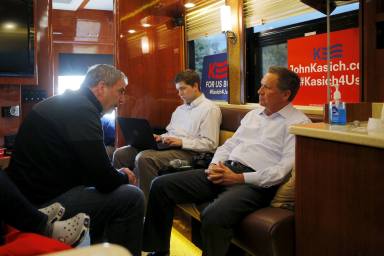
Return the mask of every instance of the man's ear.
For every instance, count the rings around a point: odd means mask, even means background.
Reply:
[[[100,98],[103,94],[105,87],[105,82],[103,81],[99,81],[96,85],[90,88],[93,92],[97,98]]]
[[[97,87],[104,89],[106,85],[105,86],[105,82],[101,80],[101,81],[98,82]]]
[[[193,87],[195,87],[199,92],[200,90],[200,88],[198,83],[196,81],[193,85]]]
[[[285,90],[283,93],[284,98],[288,101],[288,100],[291,95],[291,91],[289,90]]]

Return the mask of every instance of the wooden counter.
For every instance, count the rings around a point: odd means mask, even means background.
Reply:
[[[368,133],[366,130],[366,122],[356,127],[350,124],[348,125],[332,125],[325,123],[314,123],[303,125],[297,125],[290,127],[290,132],[296,135],[322,139],[327,140],[350,143],[353,144],[384,148],[384,133]]]
[[[363,127],[341,126],[332,126],[322,123],[316,124],[298,125],[290,128],[291,133],[296,134],[296,209],[295,213],[296,225],[296,254],[300,256],[331,255],[382,255],[384,248],[384,143],[384,135],[369,135]]]

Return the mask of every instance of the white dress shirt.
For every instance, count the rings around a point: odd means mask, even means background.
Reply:
[[[190,150],[198,152],[214,152],[218,145],[219,141],[219,134],[222,115],[219,107],[211,101],[205,98],[206,97],[202,94],[189,104],[185,104],[178,106],[176,110],[173,112],[171,120],[169,124],[166,128],[167,132],[161,135],[162,137],[169,136],[176,137],[182,140],[182,149]]]
[[[311,122],[306,115],[296,109],[289,103],[281,110],[268,116],[264,113],[265,108],[260,106],[250,112],[242,119],[241,124],[233,136],[226,141],[223,145],[218,148],[213,158],[212,163],[217,163],[220,161],[232,160],[237,161],[255,170],[255,172],[250,172],[244,173],[245,183],[248,183],[263,187],[267,187],[281,183],[286,176],[293,167],[295,158],[295,136],[289,133],[288,129],[290,125]]]

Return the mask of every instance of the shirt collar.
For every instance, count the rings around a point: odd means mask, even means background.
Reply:
[[[90,89],[86,87],[81,87],[79,91],[84,95],[85,95],[90,102],[95,106],[101,116],[103,109],[103,108],[100,102],[99,101]]]
[[[205,97],[203,93],[200,96],[195,99],[189,104],[185,104],[187,108],[192,108],[196,107],[202,103],[205,99]]]
[[[294,109],[291,103],[288,104],[283,108],[277,112],[279,114],[286,119],[288,119],[292,114],[292,112]]]
[[[269,116],[273,118],[277,115],[279,115],[286,119],[290,116],[291,116],[291,113],[293,110],[294,109],[291,103],[288,104],[277,112],[274,113]],[[261,114],[266,115],[265,112],[265,108],[264,106],[260,106],[260,107],[257,111],[257,112],[260,116]]]
[[[262,115],[260,114],[264,113],[265,107],[260,105],[259,106],[256,110],[256,112],[258,115]]]

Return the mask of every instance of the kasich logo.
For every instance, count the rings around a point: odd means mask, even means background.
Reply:
[[[208,79],[223,79],[227,78],[228,72],[228,67],[227,60],[220,62],[214,62],[209,64]]]
[[[341,44],[335,44],[330,46],[330,59],[332,59],[343,58],[343,45]],[[319,48],[314,48],[313,51],[313,57],[314,61],[319,60],[327,60],[327,48],[325,47],[321,47]]]

